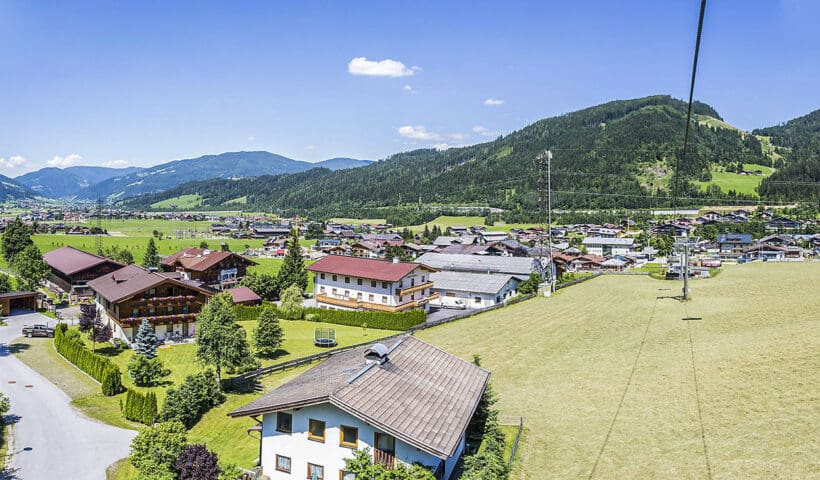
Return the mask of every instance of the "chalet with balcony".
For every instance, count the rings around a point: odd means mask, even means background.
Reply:
[[[49,266],[52,272],[47,282],[67,293],[81,297],[90,297],[93,293],[87,285],[90,281],[119,269],[123,268],[123,264],[104,257],[92,254],[69,246],[65,246],[49,252],[43,255],[43,259]]]
[[[366,310],[396,312],[414,309],[429,310],[429,301],[439,296],[431,292],[433,284],[429,275],[437,270],[418,263],[380,260],[332,255],[328,255],[305,269],[314,273],[314,293],[317,306],[324,308],[347,310]]]
[[[222,250],[218,251],[196,248],[187,248],[166,258],[162,262],[162,269],[167,272],[179,272],[183,279],[196,281],[216,290],[226,290],[235,286],[243,279],[249,266],[257,265],[257,263],[233,252],[228,251],[225,245]]]
[[[450,479],[465,448],[465,432],[488,382],[489,372],[413,337],[406,336],[387,345],[375,344],[334,355],[296,378],[229,414],[232,418],[251,417],[261,424],[251,428],[260,433],[260,461],[263,474],[273,480],[304,478],[355,480],[354,474],[345,470],[345,460],[352,458],[356,449],[367,449],[375,462],[392,468],[399,464],[421,464],[430,469],[437,479]]]
[[[91,281],[87,284],[94,292],[98,311],[104,322],[111,324],[115,337],[130,343],[143,319],[147,319],[154,328],[157,338],[162,339],[173,334],[183,337],[194,336],[196,318],[202,307],[214,293],[196,282],[185,280],[177,272],[157,273],[136,265],[130,265]]]
[[[743,255],[745,249],[749,248],[752,244],[752,235],[748,234],[719,234],[716,241],[718,248],[718,252],[721,259],[737,258]]]

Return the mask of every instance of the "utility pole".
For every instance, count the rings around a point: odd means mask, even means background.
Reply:
[[[95,237],[95,244],[98,255],[103,255],[102,234],[102,202],[101,197],[98,197],[96,205],[96,213],[97,217],[96,222],[97,231]]]
[[[552,254],[552,242],[553,244],[551,229],[552,220],[551,211],[551,166],[552,154],[551,150],[547,150],[547,186],[548,192],[547,197],[548,207],[547,205],[548,217],[547,227],[548,235],[549,252],[550,278],[550,288],[552,293],[554,293],[556,285],[555,272],[555,266]]]
[[[675,248],[679,253],[683,260],[682,261],[680,273],[683,278],[683,288],[682,292],[684,301],[689,300],[689,289],[688,285],[689,281],[689,259],[692,252],[700,237],[688,236],[685,234],[680,236],[675,236]]]
[[[546,235],[548,240],[549,258],[549,270],[550,292],[555,292],[555,270],[552,255],[552,244],[551,225],[552,221],[551,210],[551,167],[552,153],[549,149],[536,156],[539,173],[539,203],[542,228],[546,230]],[[544,231],[539,236],[540,249],[539,250],[539,260],[543,264],[544,242]]]

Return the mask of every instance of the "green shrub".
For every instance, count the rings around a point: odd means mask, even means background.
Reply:
[[[152,425],[158,416],[158,411],[157,398],[155,392],[150,392],[143,394],[134,390],[128,389],[126,395],[126,399],[122,409],[123,416],[130,420],[139,422],[148,425]]]
[[[196,374],[188,375],[179,388],[172,387],[168,389],[166,398],[160,415],[161,421],[168,421],[177,420],[183,423],[187,428],[191,428],[203,414],[223,401],[223,397],[218,386],[215,373],[210,369]]]
[[[56,349],[62,356],[96,380],[101,383],[101,390],[104,396],[113,396],[123,391],[121,380],[121,373],[118,367],[108,359],[89,351],[83,343],[77,330],[66,330],[66,328],[56,328],[55,332],[54,343]]]
[[[365,324],[370,328],[403,331],[408,330],[426,321],[426,313],[421,310],[416,310],[394,313],[387,312],[332,310],[313,307],[302,308],[303,314],[302,318],[306,320],[358,327]],[[276,308],[269,306],[235,306],[236,320],[257,320],[261,314],[263,308]],[[276,315],[281,318],[285,318],[280,309],[276,309]],[[318,315],[318,320],[313,319]]]
[[[320,321],[320,317],[318,314],[314,313],[309,313],[305,315],[305,320],[307,321],[318,322]]]

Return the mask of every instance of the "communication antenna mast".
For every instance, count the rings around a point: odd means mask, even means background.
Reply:
[[[539,172],[539,203],[542,228],[546,231],[548,242],[547,248],[549,249],[549,272],[550,290],[554,292],[555,284],[555,271],[552,253],[552,243],[551,225],[552,221],[551,210],[551,166],[552,154],[551,150],[547,150],[536,156]],[[544,242],[544,231],[539,236],[540,244],[539,255],[539,259],[543,264]]]
[[[99,195],[96,204],[96,223],[95,242],[96,250],[98,255],[103,255],[102,234],[102,201]]]

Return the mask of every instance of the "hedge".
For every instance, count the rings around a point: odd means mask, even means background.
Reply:
[[[101,390],[104,396],[113,396],[123,391],[120,368],[109,360],[88,350],[83,343],[78,334],[69,334],[64,324],[60,324],[55,330],[54,344],[56,349],[62,356],[96,380],[101,383]]]
[[[148,425],[153,425],[154,422],[158,415],[158,411],[157,398],[155,393],[151,391],[144,395],[132,389],[127,389],[125,404],[122,407],[122,412],[124,417],[130,420],[139,422]]]
[[[360,327],[365,324],[370,328],[389,330],[405,331],[426,321],[426,313],[421,310],[413,310],[395,313],[389,312],[336,310],[309,307],[303,309],[302,318],[309,318],[313,320],[312,316],[318,316],[318,321],[335,324]],[[237,305],[234,310],[238,321],[257,320],[264,306],[251,306]],[[280,316],[277,308],[277,318]],[[268,308],[276,308],[269,305]]]

